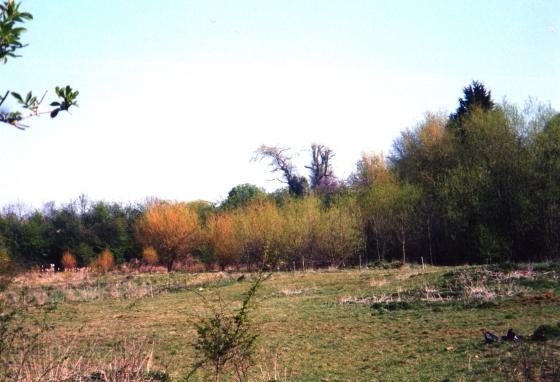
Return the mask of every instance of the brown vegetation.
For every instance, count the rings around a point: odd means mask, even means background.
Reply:
[[[166,265],[168,270],[171,271],[175,261],[187,255],[197,248],[201,240],[201,230],[198,214],[192,210],[184,203],[156,202],[148,206],[144,214],[137,224],[137,239],[145,246],[151,246],[156,249],[160,260]]]
[[[142,258],[145,264],[153,266],[154,265],[158,264],[159,260],[159,258],[157,252],[154,247],[150,246],[143,249]]]
[[[62,268],[66,271],[76,269],[77,265],[77,262],[75,256],[69,251],[65,251],[62,256],[61,261]]]
[[[99,272],[105,273],[111,270],[114,266],[114,259],[113,255],[110,250],[106,249],[91,263],[91,268]]]

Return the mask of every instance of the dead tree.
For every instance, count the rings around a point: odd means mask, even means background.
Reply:
[[[287,184],[290,194],[298,196],[304,196],[308,190],[308,183],[306,178],[296,174],[294,167],[291,161],[292,157],[287,154],[288,148],[280,148],[273,146],[262,145],[257,149],[255,159],[258,160],[266,158],[270,160],[270,167],[273,169],[270,171],[274,173],[279,172],[283,175],[279,180]]]
[[[311,189],[314,190],[321,186],[326,181],[335,177],[334,176],[331,161],[335,154],[331,149],[323,145],[317,144],[311,144],[311,152],[312,156],[310,165],[305,167],[310,170]]]

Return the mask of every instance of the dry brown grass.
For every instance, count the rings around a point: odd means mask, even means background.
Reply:
[[[60,287],[66,285],[70,285],[83,284],[95,280],[95,275],[86,268],[80,268],[80,271],[74,272],[46,272],[32,271],[20,274],[14,277],[12,281],[13,286],[20,287],[26,287],[31,288],[45,286]]]
[[[489,357],[479,330],[482,324],[498,334],[504,334],[510,326],[523,335],[531,333],[538,324],[558,321],[559,304],[546,295],[536,304],[527,303],[523,298],[509,298],[481,308],[475,303],[469,308],[453,303],[439,305],[424,303],[422,299],[438,300],[438,292],[446,300],[444,281],[451,281],[450,274],[475,267],[436,268],[428,267],[420,275],[397,281],[395,276],[403,271],[399,269],[340,270],[335,272],[276,272],[264,286],[255,314],[255,322],[263,332],[257,347],[272,349],[270,354],[257,355],[252,381],[264,381],[267,376],[277,376],[284,380],[303,381],[338,380],[343,381],[390,380],[396,381],[487,380],[486,371],[497,366],[495,354]],[[157,294],[153,297],[136,300],[114,299],[109,301],[99,300],[82,303],[60,304],[53,318],[56,333],[67,335],[77,334],[83,342],[98,341],[104,346],[97,351],[101,352],[115,345],[114,339],[122,335],[131,338],[146,336],[156,339],[155,353],[163,359],[174,379],[184,376],[194,358],[191,346],[194,330],[192,324],[198,316],[205,317],[207,312],[199,295],[188,291]],[[163,274],[146,273],[127,280],[128,275],[111,273],[99,277],[101,283],[111,281],[138,283],[173,280],[202,286],[206,283],[215,284],[198,293],[211,300],[218,293],[226,305],[236,308],[247,282],[231,282],[238,274]],[[372,308],[371,303],[388,300],[395,310]],[[373,280],[386,280],[387,284],[378,288],[369,284]],[[314,286],[320,293],[298,293]],[[472,368],[465,365],[472,355]],[[415,298],[406,309],[407,298]],[[452,351],[443,350],[450,345],[456,348]],[[495,347],[500,353],[505,347]],[[277,348],[278,360],[273,359]],[[397,303],[400,289],[401,303]],[[456,296],[464,296],[458,290]],[[287,295],[280,294],[285,288]]]
[[[254,369],[259,370],[254,377],[249,380],[256,382],[268,382],[272,381],[283,382],[287,382],[292,381],[292,372],[286,364],[282,357],[277,350],[273,351],[269,351],[262,349],[257,356],[259,362]]]
[[[384,278],[380,279],[370,279],[368,283],[370,287],[381,287],[386,285],[390,282],[386,279]]]
[[[20,343],[15,352],[5,356],[8,357],[0,374],[6,381],[17,382],[50,382],[71,381],[128,382],[149,382],[153,380],[149,374],[153,366],[153,347],[146,339],[134,340],[123,340],[120,344],[105,352],[100,349],[94,344],[88,346],[85,354],[78,346],[78,342],[74,339],[67,341],[61,340],[54,342],[41,339],[35,342]],[[104,353],[103,357],[98,355]]]
[[[186,283],[189,286],[200,286],[219,283],[219,282],[230,281],[235,280],[242,276],[246,276],[242,273],[211,272],[213,273],[203,273],[195,274],[193,279]]]
[[[279,290],[279,294],[286,297],[293,296],[316,293],[318,290],[318,288],[314,287],[303,288],[287,287]]]

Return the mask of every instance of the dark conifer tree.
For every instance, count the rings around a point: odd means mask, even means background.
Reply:
[[[463,89],[464,98],[459,98],[459,106],[455,113],[450,115],[450,119],[456,122],[461,120],[467,114],[475,109],[491,110],[494,106],[491,96],[491,92],[485,88],[485,86],[480,82],[474,80],[471,84]]]

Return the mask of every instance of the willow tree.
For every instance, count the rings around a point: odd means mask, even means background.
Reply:
[[[168,271],[171,271],[175,262],[180,259],[192,253],[201,244],[202,234],[198,213],[190,208],[184,203],[155,202],[148,206],[143,215],[137,223],[136,231],[139,242],[146,247],[152,247],[156,249],[160,260],[167,266]]]

